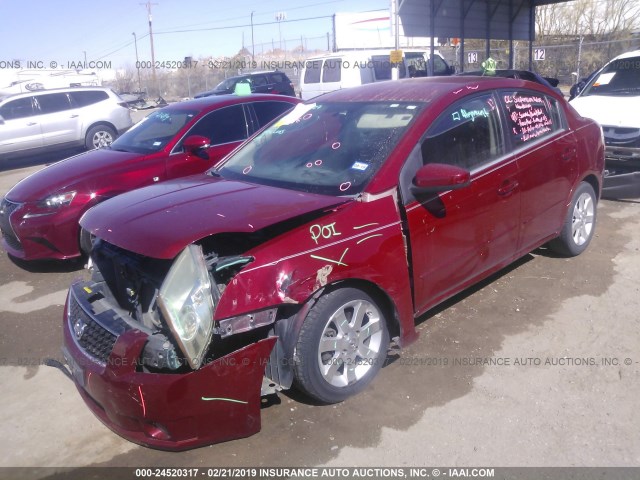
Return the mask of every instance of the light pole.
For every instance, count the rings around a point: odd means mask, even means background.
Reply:
[[[141,89],[140,68],[140,66],[138,56],[137,41],[137,37],[135,32],[131,32],[134,38],[135,53],[136,63],[137,72],[138,84],[138,90],[140,93]]]
[[[281,22],[285,20],[286,20],[286,13],[284,12],[280,12],[278,13],[277,13],[275,18],[278,23],[279,33],[279,41],[280,45],[279,46],[280,50],[282,50],[282,43],[281,26]]]
[[[251,30],[252,50],[252,64],[255,63],[255,54],[254,45],[255,47],[254,40],[254,32],[253,17],[255,12],[253,10],[251,13],[250,19],[251,17]]]

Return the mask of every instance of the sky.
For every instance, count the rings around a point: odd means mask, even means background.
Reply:
[[[182,61],[185,57],[234,56],[244,46],[251,52],[251,12],[253,12],[255,54],[270,50],[282,41],[289,50],[301,44],[301,37],[308,49],[327,48],[326,34],[331,31],[331,15],[337,12],[358,12],[389,8],[390,0],[261,0],[235,0],[224,2],[201,0],[151,0],[151,6],[155,60],[169,62]],[[29,63],[43,69],[55,64],[60,68],[72,62],[95,61],[107,63],[114,69],[135,65],[136,57],[133,32],[136,34],[139,61],[151,60],[147,3],[142,0],[113,0],[99,2],[95,0],[32,0],[26,3],[16,0],[0,0],[0,69],[8,69],[17,60],[24,69]],[[278,23],[275,16],[283,12],[285,20]],[[306,20],[315,17],[327,17]]]

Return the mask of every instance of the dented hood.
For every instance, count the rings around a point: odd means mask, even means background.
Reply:
[[[209,235],[225,232],[253,232],[274,224],[308,213],[329,208],[348,201],[347,198],[320,195],[223,179],[203,174],[161,183],[129,192],[99,204],[88,211],[80,220],[81,226],[103,240],[128,250],[150,257],[168,259],[174,258],[185,246]]]

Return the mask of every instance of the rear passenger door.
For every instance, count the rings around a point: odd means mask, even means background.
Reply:
[[[250,118],[246,112],[244,105],[231,105],[210,112],[197,121],[174,148],[168,159],[167,170],[168,178],[174,178],[203,172],[216,164],[225,156],[247,139],[250,132]],[[210,140],[210,147],[205,150],[207,158],[202,158],[185,152],[182,144],[184,139],[193,135],[204,136]]]
[[[83,140],[81,133],[81,124],[82,120],[80,116],[79,109],[72,107],[69,97],[66,93],[49,93],[35,96],[35,100],[40,112],[39,118],[41,125],[43,138],[43,142],[45,146],[62,144],[76,142]]]
[[[414,149],[401,173],[400,188],[408,230],[416,312],[422,313],[435,304],[473,283],[476,278],[511,261],[517,249],[520,212],[520,193],[517,179],[518,171],[515,157],[506,153],[503,130],[496,98],[491,92],[462,98],[445,110],[428,129],[418,146]],[[440,163],[457,166],[471,171],[470,186],[445,192],[419,195],[411,190],[411,183],[418,168],[427,163]]]
[[[519,250],[528,252],[559,229],[564,220],[571,189],[575,183],[577,172],[577,148],[574,134],[566,126],[566,121],[555,98],[533,90],[518,89],[501,92],[500,103],[504,111],[507,124],[507,139],[514,154],[517,158],[522,204]]]
[[[9,101],[0,108],[0,116],[3,118],[0,121],[0,154],[14,152],[23,151],[43,146],[41,126],[34,109],[33,101],[33,97],[29,96]]]

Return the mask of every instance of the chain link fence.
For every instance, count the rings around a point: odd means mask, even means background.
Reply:
[[[305,60],[310,57],[328,53],[333,41],[328,34],[320,37],[275,40],[271,42],[245,47],[235,57],[215,57],[193,60],[192,64],[183,68],[156,71],[157,88],[153,88],[153,82],[150,70],[143,71],[141,83],[144,91],[157,93],[169,101],[192,97],[197,93],[213,89],[219,83],[229,77],[253,71],[281,70],[294,82],[294,88],[299,91],[300,78]],[[529,63],[529,43],[522,41],[513,42],[514,68],[534,71],[544,76],[557,78],[564,92],[579,78],[585,78],[612,58],[627,51],[640,48],[640,36],[629,34],[622,38],[614,39],[600,39],[591,37],[551,38],[540,39],[532,44],[533,62]],[[460,58],[461,46],[441,45],[436,48],[457,71],[480,70],[482,62],[486,59],[486,44],[484,40],[465,40],[464,58]],[[490,55],[497,63],[497,68],[509,68],[509,41],[490,41]],[[132,91],[137,83],[135,69],[129,68],[116,82],[114,86],[117,91]]]

